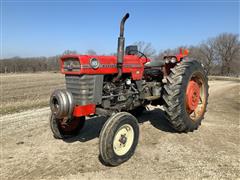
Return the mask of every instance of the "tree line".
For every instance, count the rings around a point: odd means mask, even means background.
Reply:
[[[1,59],[0,62],[0,73],[24,73],[29,72],[29,73],[48,71],[59,71],[60,67],[60,57],[63,55],[70,54],[76,54],[79,52],[72,50],[65,50],[62,54],[62,55],[58,55],[50,57],[27,57],[29,58],[16,57],[5,59]],[[93,50],[89,50],[85,53],[87,54],[96,55],[96,52]]]
[[[59,60],[60,56],[55,56],[51,57],[35,57],[27,58],[15,57],[7,59],[4,59],[0,60],[0,73],[8,73],[31,72],[48,71],[58,71],[60,67],[59,62]]]
[[[198,45],[196,46],[192,46],[184,47],[183,45],[183,48],[187,48],[189,51],[189,58],[198,60],[199,61],[203,64],[207,74],[212,75],[236,76],[240,76],[240,46],[239,35],[237,34],[228,33],[224,33],[215,37],[207,39]],[[161,58],[165,55],[168,55],[172,53],[176,53],[179,51],[179,47],[174,49],[169,49],[159,53],[157,57],[157,58]]]
[[[240,68],[240,43],[238,34],[227,33],[223,33],[215,37],[207,39],[198,45],[194,46],[180,46],[183,48],[187,48],[189,51],[189,58],[195,59],[201,62],[209,75],[240,76],[239,66]],[[59,71],[59,59],[61,55],[57,55],[50,57],[38,57],[28,58],[16,57],[5,59],[0,59],[0,73],[9,73],[28,72],[51,71]],[[153,58],[155,60],[160,60],[166,55],[179,53],[179,48],[169,49],[158,52],[152,47],[151,43],[147,43],[143,41],[138,41],[133,44],[137,45],[139,50],[148,56]],[[67,50],[62,53],[65,54],[73,54],[78,53],[77,51]],[[87,50],[86,54],[94,55],[98,54],[93,50]],[[114,55],[117,53],[113,53],[110,55]]]

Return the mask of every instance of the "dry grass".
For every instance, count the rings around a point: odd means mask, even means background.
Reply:
[[[36,73],[14,74],[0,74],[0,88],[1,86],[0,93],[1,97],[0,98],[1,103],[0,110],[0,115],[17,112],[24,110],[37,108],[41,107],[48,106],[49,98],[54,89],[58,89],[65,88],[64,75],[57,73],[43,72],[45,73]],[[215,79],[219,80],[222,78],[229,80],[235,80],[233,78],[219,77],[212,76],[208,78],[211,80]],[[236,78],[239,82],[239,78]]]
[[[212,81],[218,80],[223,81],[235,81],[240,82],[240,77],[233,77],[219,76],[209,76],[209,80]]]
[[[23,110],[46,106],[48,105],[50,95],[54,89],[59,89],[64,88],[64,75],[57,73],[30,73],[28,74],[13,74],[1,75],[0,79],[1,89],[1,102],[0,113],[1,115],[16,112],[22,111]]]

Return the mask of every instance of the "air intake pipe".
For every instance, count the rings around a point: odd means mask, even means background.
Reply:
[[[125,22],[129,17],[129,13],[127,13],[122,19],[120,25],[120,34],[118,38],[118,42],[117,55],[117,62],[118,74],[116,78],[114,79],[115,81],[119,80],[122,75],[122,67],[124,55],[124,46],[125,42],[124,33],[124,26]]]

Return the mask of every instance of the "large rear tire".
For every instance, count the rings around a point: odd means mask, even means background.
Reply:
[[[208,79],[204,70],[201,64],[193,59],[188,61],[183,61],[175,66],[175,67],[171,69],[171,72],[167,78],[167,82],[164,88],[163,97],[164,101],[164,107],[166,114],[167,118],[171,124],[174,129],[180,132],[186,132],[193,131],[199,127],[203,119],[205,114],[208,101]]]
[[[71,119],[66,119],[62,118],[60,119],[56,118],[53,114],[51,114],[50,119],[50,127],[54,137],[57,139],[64,139],[72,137],[77,135],[84,126],[85,122],[85,117],[78,117],[80,118],[75,117]]]
[[[110,117],[105,123],[101,131],[99,141],[99,146],[100,156],[105,165],[116,166],[130,159],[134,153],[137,145],[138,143],[139,133],[139,129],[137,119],[129,113],[125,112],[120,112]]]

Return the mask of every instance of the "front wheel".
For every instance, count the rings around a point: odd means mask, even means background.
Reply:
[[[187,132],[192,131],[196,129],[200,126],[202,120],[203,120],[208,100],[208,80],[205,72],[202,66],[199,62],[192,60],[188,61],[184,61],[180,63],[170,70],[172,71],[167,78],[167,83],[164,87],[164,92],[163,97],[164,101],[164,108],[166,112],[167,117],[169,121],[172,125],[174,129],[180,132]]]
[[[51,114],[50,119],[50,125],[53,135],[56,139],[64,139],[72,137],[77,135],[82,128],[84,127],[85,121],[85,117],[74,117],[70,119],[68,118],[56,118],[54,114]]]
[[[102,129],[100,135],[99,144],[100,156],[103,161],[106,165],[116,166],[130,159],[134,152],[138,143],[139,133],[139,129],[137,121],[137,119],[129,113],[125,112],[121,112],[112,116],[107,120]]]

